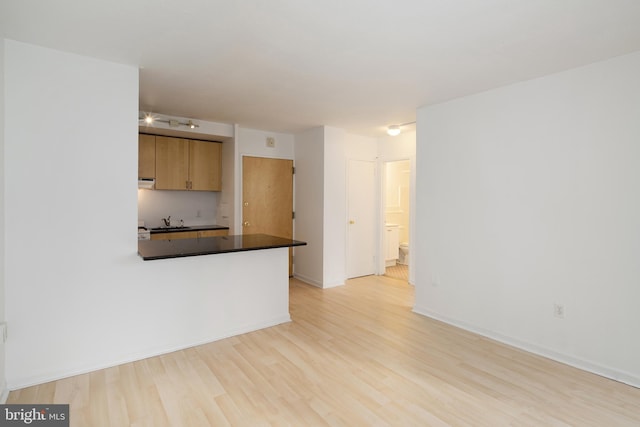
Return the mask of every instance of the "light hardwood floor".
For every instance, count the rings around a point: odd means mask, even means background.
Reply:
[[[381,276],[355,279],[343,287],[322,290],[291,280],[291,314],[293,322],[173,353],[11,392],[7,403],[70,403],[72,426],[256,426],[269,425],[314,426],[318,425],[353,426],[385,425],[396,426],[640,426],[640,390],[509,347],[411,312],[413,288],[400,280]]]
[[[393,278],[402,280],[408,282],[409,277],[408,272],[408,265],[397,264],[393,266],[386,267],[384,275]]]

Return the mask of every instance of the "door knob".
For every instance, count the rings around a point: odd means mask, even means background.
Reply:
[[[248,221],[245,221],[243,224],[243,226],[247,227],[251,225],[250,224]]]
[[[243,204],[245,207],[249,206],[249,203],[245,201]]]
[[[354,220],[350,220],[349,223],[350,224],[355,224],[355,221]]]

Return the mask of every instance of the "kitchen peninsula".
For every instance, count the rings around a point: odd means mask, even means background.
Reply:
[[[238,235],[167,240],[142,240],[138,242],[138,252],[144,261],[202,255],[212,255],[226,253],[251,251],[267,249],[283,248],[306,245],[306,242],[299,241],[263,234],[248,234],[246,235]]]
[[[148,310],[155,314],[141,323],[151,322],[154,339],[163,343],[154,350],[145,352],[144,356],[185,348],[272,326],[290,321],[289,306],[289,247],[304,246],[304,242],[261,234],[224,236],[161,240],[139,240],[137,263],[143,274],[154,279],[131,287],[130,292],[136,295],[147,291]]]

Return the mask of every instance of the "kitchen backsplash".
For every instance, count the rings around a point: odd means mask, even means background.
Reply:
[[[172,225],[180,225],[180,219],[184,220],[184,225],[205,225],[216,224],[217,208],[219,193],[213,192],[183,191],[138,190],[138,219],[144,221],[147,227],[158,227],[162,225],[162,219],[171,216]]]

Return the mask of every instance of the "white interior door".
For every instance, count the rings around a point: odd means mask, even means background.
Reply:
[[[348,278],[358,277],[368,275],[375,274],[377,240],[376,214],[377,210],[376,201],[376,189],[375,162],[356,160],[349,160],[347,177],[348,183],[348,198],[347,205],[348,209],[347,274]]]

